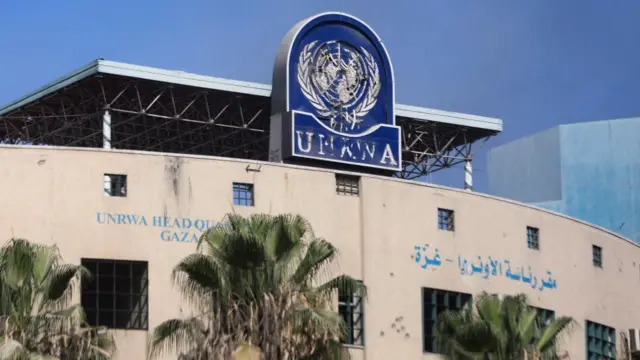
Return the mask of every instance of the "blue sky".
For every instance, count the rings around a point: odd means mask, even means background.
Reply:
[[[501,0],[287,1],[210,1],[117,0],[105,1],[77,0],[56,1],[36,0],[26,1],[6,0],[0,3],[0,104],[4,104],[99,57],[113,60],[255,82],[270,83],[273,62],[279,44],[287,30],[301,19],[319,12],[337,10],[350,13],[369,23],[383,39],[394,63],[398,102],[407,104],[502,118],[505,131],[476,153],[474,164],[476,190],[486,191],[486,149],[559,124],[624,117],[640,116],[640,0],[533,0],[527,1]],[[461,168],[433,178],[434,182],[462,187],[463,173]]]

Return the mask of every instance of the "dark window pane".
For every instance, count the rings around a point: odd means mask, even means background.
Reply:
[[[97,308],[97,295],[93,294],[82,294],[81,300],[81,304],[85,310],[85,311],[98,309]]]
[[[115,309],[120,310],[130,310],[131,308],[131,296],[129,295],[116,295],[115,298]]]
[[[94,277],[93,279],[87,280],[82,280],[81,284],[82,286],[83,291],[89,292],[93,292],[97,291],[97,282]]]
[[[115,314],[115,328],[130,328],[131,316],[132,315],[130,311],[117,311]]]
[[[97,271],[97,263],[95,262],[87,262],[83,261],[82,264],[91,274],[93,276],[95,276]]]
[[[135,278],[139,278],[146,277],[147,267],[147,263],[135,262],[131,264],[132,272],[132,277]]]
[[[91,284],[84,284],[82,288],[81,301],[87,312],[87,321],[92,325],[102,325],[117,329],[147,329],[148,323],[148,305],[147,290],[148,282],[146,278],[147,262],[135,262],[120,260],[102,260],[82,259],[83,264],[91,264],[98,269],[95,279],[92,283],[98,286],[93,286],[93,292],[86,290],[92,288]],[[135,310],[139,319],[145,319],[133,321],[132,317]],[[134,286],[138,294],[134,296],[130,294]],[[133,278],[134,273],[139,276]],[[114,278],[114,273],[118,274]]]
[[[114,289],[114,278],[110,276],[100,276],[98,280],[98,290],[102,293],[113,293]]]
[[[132,294],[140,295],[138,294],[140,294],[148,288],[148,282],[146,278],[142,278],[142,279],[138,278],[134,278],[133,280],[132,278]]]
[[[110,310],[114,309],[114,299],[112,294],[108,293],[100,293],[98,297],[98,305],[99,309]]]
[[[124,276],[129,277],[131,276],[131,264],[124,262],[118,262],[116,263],[115,264],[115,276],[120,277]]]
[[[106,326],[112,328],[116,328],[114,322],[114,312],[112,311],[100,310],[98,313],[98,324],[104,326]]]
[[[132,279],[129,277],[118,277],[117,279],[116,277],[115,288],[115,292],[118,294],[130,294],[131,292],[131,285]]]
[[[93,310],[87,310],[86,313],[87,319],[87,323],[91,326],[98,326],[97,319],[97,312]]]
[[[103,261],[98,264],[98,268],[97,272],[99,276],[113,276],[114,274],[114,265],[112,261]]]

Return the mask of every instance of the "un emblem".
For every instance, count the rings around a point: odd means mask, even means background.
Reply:
[[[285,161],[307,165],[333,162],[343,168],[358,166],[362,170],[366,168],[392,172],[402,169],[401,130],[395,123],[395,97],[393,68],[387,51],[379,37],[367,24],[349,14],[330,12],[316,15],[299,22],[286,34],[280,46],[274,67],[271,97],[271,123],[270,128],[269,159],[276,162]]]
[[[363,118],[376,105],[381,86],[378,66],[372,55],[363,47],[357,48],[345,42],[339,41],[328,41],[316,46],[319,41],[313,41],[306,45],[301,52],[298,64],[298,83],[303,94],[314,108],[318,116],[327,122],[332,129],[342,133],[347,133],[358,131]]]

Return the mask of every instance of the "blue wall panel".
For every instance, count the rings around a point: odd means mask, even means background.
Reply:
[[[640,184],[640,119],[624,119],[561,126],[563,193],[563,201],[565,205],[565,212],[569,215],[601,226],[616,232],[635,241],[639,241],[640,229],[638,206],[640,199],[638,188]]]
[[[561,183],[559,129],[555,128],[491,149],[488,154],[488,180],[490,192],[498,196],[509,198],[524,202],[537,203],[561,199]]]
[[[490,193],[528,203],[565,214],[609,229],[640,243],[640,118],[636,118],[565,125],[492,149],[489,154],[488,169]]]

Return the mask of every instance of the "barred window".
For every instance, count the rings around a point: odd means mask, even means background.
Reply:
[[[460,310],[466,306],[471,306],[472,295],[471,294],[428,288],[422,288],[423,315],[423,352],[438,353],[435,340],[437,320],[440,314],[448,310],[452,310],[456,311]]]
[[[448,231],[454,231],[454,211],[452,210],[439,208],[438,211],[438,229]]]
[[[148,263],[143,261],[133,261],[102,259],[82,259],[80,263],[92,273],[92,280],[82,281],[81,303],[86,312],[88,324],[92,326],[105,326],[111,329],[135,329],[148,330]]]
[[[538,250],[539,250],[539,229],[534,227],[529,227],[528,225],[527,230],[527,245],[529,249]]]
[[[342,342],[347,344],[364,346],[364,323],[363,298],[357,295],[340,293],[339,296],[339,313],[344,320],[347,327],[347,332],[346,337]]]
[[[586,345],[587,357],[588,360],[600,360],[602,359],[607,360],[612,359],[610,360],[616,359],[616,336],[615,329],[604,325],[593,322],[587,320],[586,323],[587,341]]]
[[[104,174],[104,192],[105,196],[114,197],[126,197],[127,191],[127,175],[121,174]]]
[[[594,245],[592,247],[592,261],[594,266],[597,267],[601,268],[603,267],[602,256],[602,248],[598,246]]]
[[[247,183],[233,183],[233,201],[234,205],[243,206],[254,206],[254,185]]]
[[[342,195],[359,196],[359,189],[360,177],[351,175],[340,174],[336,174],[336,194]]]

